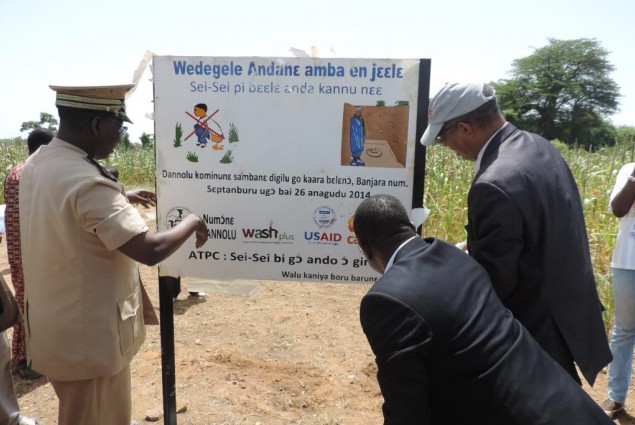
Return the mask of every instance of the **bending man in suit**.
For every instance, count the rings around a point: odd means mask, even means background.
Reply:
[[[487,270],[496,292],[504,304],[544,348],[576,381],[580,382],[574,363],[578,365],[586,380],[592,385],[598,372],[612,360],[601,315],[602,309],[594,279],[584,218],[577,185],[567,164],[550,142],[540,136],[520,130],[506,121],[500,113],[494,90],[489,85],[481,83],[453,83],[445,86],[431,101],[429,112],[429,125],[420,141],[428,147],[436,140],[458,153],[463,158],[475,162],[476,174],[468,195],[467,247],[470,254]]]
[[[408,424],[455,425],[471,423],[492,425],[613,424],[597,404],[545,352],[502,304],[494,292],[486,271],[475,261],[456,247],[434,238],[420,239],[402,204],[391,195],[375,195],[363,201],[355,211],[354,226],[359,244],[371,267],[382,276],[362,299],[360,310],[361,324],[376,358],[379,384],[384,398],[383,411],[386,424]]]

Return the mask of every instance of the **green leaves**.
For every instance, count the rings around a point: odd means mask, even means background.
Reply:
[[[607,59],[608,53],[596,39],[582,39],[564,40],[549,39],[549,45],[534,50],[533,55],[514,60],[512,64],[511,79],[492,83],[496,90],[500,105],[507,119],[525,130],[534,132],[552,140],[558,138],[568,144],[578,143],[587,147],[613,144],[615,135],[611,125],[605,119],[618,110],[619,88],[609,75],[615,68]]]
[[[232,122],[229,127],[228,140],[229,143],[235,143],[239,141],[239,136],[237,128]]]
[[[175,137],[173,143],[173,147],[178,147],[182,146],[183,129],[181,124],[177,122],[175,126]]]
[[[47,128],[56,133],[58,123],[57,119],[51,114],[43,112],[40,112],[40,121],[26,121],[21,124],[20,132],[29,131],[39,127]]]

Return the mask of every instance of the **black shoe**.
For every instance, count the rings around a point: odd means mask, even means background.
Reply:
[[[33,380],[42,377],[42,375],[32,369],[27,365],[25,361],[17,364],[14,369],[13,373],[19,375],[22,379],[29,380]]]
[[[614,401],[609,398],[607,398],[600,406],[603,410],[609,417],[613,418],[613,416],[619,412],[624,410],[624,403],[618,403]]]
[[[18,364],[11,365],[11,369],[12,375],[19,375],[20,371],[25,367],[26,367],[26,360],[23,360],[17,363]]]
[[[19,373],[22,378],[26,380],[31,380],[38,379],[42,377],[42,374],[39,373],[32,369],[28,367],[24,367]]]

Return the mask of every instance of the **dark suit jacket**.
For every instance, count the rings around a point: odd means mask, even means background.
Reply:
[[[468,255],[453,246],[439,240],[415,238],[407,243],[398,253],[393,264],[362,299],[360,311],[361,324],[376,357],[379,384],[385,401],[383,407],[385,424],[468,425],[474,424],[501,425],[612,424],[611,420],[565,371],[556,364],[503,306],[494,292],[485,270]]]
[[[577,186],[569,168],[557,150],[545,138],[519,130],[508,123],[492,140],[485,150],[479,170],[475,177],[468,196],[468,214],[467,237],[469,253],[488,271],[496,292],[504,304],[553,358],[577,376],[571,360],[576,362],[587,381],[592,385],[598,372],[612,360],[601,315],[602,309],[594,279],[584,218]]]

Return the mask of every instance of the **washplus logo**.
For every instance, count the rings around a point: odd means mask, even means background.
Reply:
[[[175,226],[192,212],[187,208],[178,206],[171,209],[168,212],[165,219],[165,225],[168,230]]]
[[[288,244],[293,243],[294,235],[282,232],[275,228],[272,220],[266,228],[242,228],[243,243],[267,243]]]

